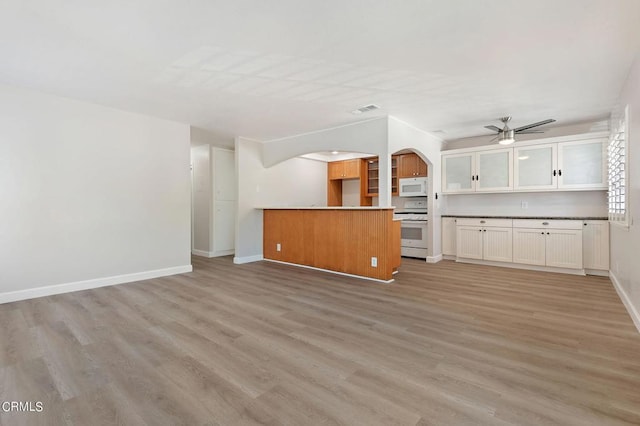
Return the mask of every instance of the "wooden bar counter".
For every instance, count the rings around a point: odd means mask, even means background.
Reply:
[[[369,207],[277,207],[264,209],[263,246],[264,259],[306,266],[388,282],[393,281],[393,273],[400,265],[400,222],[393,219],[393,208]],[[372,258],[376,258],[377,266],[372,266]]]

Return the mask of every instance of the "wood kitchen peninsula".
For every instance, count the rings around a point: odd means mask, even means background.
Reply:
[[[274,207],[263,209],[263,247],[264,259],[315,268],[387,282],[393,281],[393,276],[400,264],[400,222],[393,218],[393,207]]]

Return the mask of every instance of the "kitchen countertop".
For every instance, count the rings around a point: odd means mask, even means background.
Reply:
[[[256,207],[256,209],[271,210],[391,210],[396,208],[394,207],[389,207],[367,206],[266,206],[264,207]]]
[[[608,220],[608,217],[601,217],[579,216],[558,216],[554,217],[546,216],[505,216],[483,215],[442,215],[442,217],[467,218],[478,218],[501,219],[529,219],[552,220]]]

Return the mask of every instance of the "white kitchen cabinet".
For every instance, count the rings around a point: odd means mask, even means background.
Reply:
[[[534,145],[514,148],[515,165],[514,170],[514,188],[517,190],[536,190],[553,189],[557,188],[557,144],[546,144],[544,145]]]
[[[545,235],[545,231],[541,229],[521,228],[513,228],[513,262],[517,263],[530,265],[545,266],[545,244],[546,240]]]
[[[596,189],[607,189],[607,183],[606,146],[605,141],[598,139],[593,140],[559,143],[557,152],[558,158],[558,188],[567,189],[587,189],[591,188]]]
[[[508,148],[504,149],[495,149],[464,154],[446,155],[442,157],[443,167],[442,171],[443,187],[443,193],[450,193],[489,192],[509,191],[513,189],[513,149]]]
[[[513,221],[514,230],[513,245],[513,261],[517,263],[571,269],[583,269],[582,250],[582,222],[573,220],[546,220],[524,219]]]
[[[458,225],[456,228],[456,254],[458,258],[477,259],[481,260],[483,257],[483,238],[482,227],[478,226],[462,226]]]
[[[442,249],[443,255],[454,256],[456,255],[456,218],[446,217],[442,217]]]
[[[456,253],[458,258],[508,262],[512,262],[512,221],[508,219],[488,219],[458,218],[456,228],[457,240]]]
[[[512,251],[512,233],[513,231],[511,227],[487,227],[482,229],[483,237],[483,259],[491,261],[512,262],[513,258]]]
[[[605,220],[589,220],[583,222],[583,265],[585,269],[609,271],[609,222]]]
[[[553,229],[546,232],[545,250],[546,266],[573,269],[583,269],[582,241],[582,230],[561,229],[563,230]]]
[[[456,193],[475,192],[475,153],[466,153],[464,154],[447,155],[442,157],[442,184],[443,192],[448,193]]]
[[[486,192],[507,191],[513,189],[513,148],[507,148],[505,149],[497,149],[486,151],[481,151],[476,153],[476,177],[475,181],[476,185],[476,192]]]

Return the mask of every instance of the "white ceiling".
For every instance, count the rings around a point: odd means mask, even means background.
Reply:
[[[606,117],[614,105],[640,43],[640,0],[426,0],[220,1],[172,1],[140,0],[97,2],[74,0],[4,0],[0,6],[0,82],[29,87],[69,97],[184,122],[212,131],[223,140],[238,136],[267,140],[383,115],[392,115],[427,131],[444,131],[438,136],[448,139],[492,133],[482,128],[504,114],[514,115],[513,127],[552,117],[560,124]],[[356,116],[349,111],[369,103],[381,105],[380,110]]]

